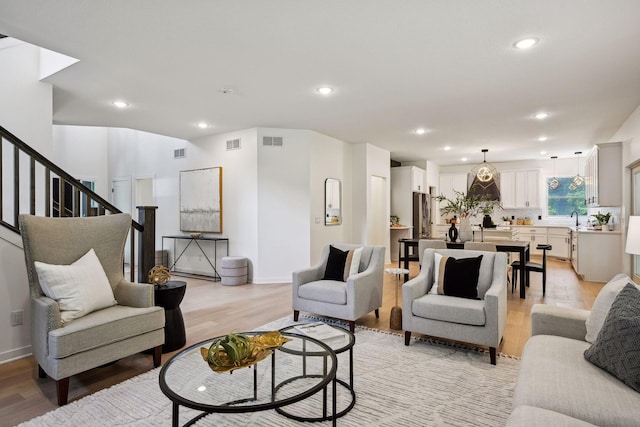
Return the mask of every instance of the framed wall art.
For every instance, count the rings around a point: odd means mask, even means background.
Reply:
[[[180,171],[180,230],[188,232],[201,232],[222,233],[222,166],[202,169]]]

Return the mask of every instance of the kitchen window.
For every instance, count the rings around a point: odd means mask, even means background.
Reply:
[[[577,211],[579,215],[587,215],[587,208],[585,204],[586,193],[584,184],[576,188],[571,185],[573,177],[560,177],[556,178],[547,178],[547,216],[570,216],[573,211]],[[553,190],[550,185],[552,180],[558,180],[558,184]]]

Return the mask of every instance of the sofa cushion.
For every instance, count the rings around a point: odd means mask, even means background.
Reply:
[[[107,276],[94,250],[90,249],[87,253],[70,265],[56,265],[35,261],[34,264],[40,285],[45,295],[58,302],[61,313],[61,321],[65,323],[84,316],[96,310],[111,306],[117,303]]]
[[[510,415],[507,421],[506,427],[524,427],[522,426],[533,427],[592,427],[595,425],[557,412],[550,411],[545,409],[528,406],[517,406]]]
[[[424,318],[447,322],[478,326],[483,326],[485,322],[484,301],[453,297],[442,295],[427,294],[413,301],[412,308],[413,315]]]
[[[529,338],[523,350],[522,359],[512,406],[528,405],[558,412],[600,426],[628,426],[637,425],[640,414],[640,394],[610,374],[588,362],[582,355],[589,346],[588,342],[548,335],[537,335]]]
[[[322,280],[335,280],[344,281],[344,274],[346,262],[350,251],[343,251],[331,245],[328,257],[324,275]]]
[[[618,274],[602,288],[598,294],[595,300],[586,322],[587,332],[585,338],[587,342],[592,343],[595,341],[602,326],[609,310],[614,300],[620,291],[624,288],[627,283],[633,283],[627,275]]]
[[[585,359],[615,376],[635,390],[640,392],[640,291],[633,284],[627,284],[613,302],[596,340],[584,353]]]
[[[125,306],[116,305],[101,310],[95,311],[87,315],[69,322],[63,327],[50,331],[48,335],[49,358],[62,358],[103,346],[152,331],[163,328],[165,324],[164,308],[160,307],[136,308]]]
[[[477,257],[463,258],[456,259],[449,256],[443,256],[440,261],[438,271],[438,282],[437,293],[449,296],[473,299],[478,299],[478,293],[477,288],[479,271],[483,255]]]
[[[298,296],[301,298],[317,301],[325,302],[333,304],[341,304],[345,305],[347,301],[346,283],[341,281],[333,280],[321,280],[319,281],[309,282],[298,287]]]

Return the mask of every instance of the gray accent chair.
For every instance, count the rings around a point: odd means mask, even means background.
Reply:
[[[424,252],[427,248],[438,249],[447,249],[447,243],[443,240],[421,239],[418,242],[418,251],[419,265],[422,265],[422,261]]]
[[[382,300],[384,276],[384,258],[385,248],[381,246],[367,246],[351,244],[334,244],[333,246],[344,251],[363,247],[358,273],[348,278],[346,282],[330,280],[323,280],[328,258],[330,245],[325,246],[319,263],[309,268],[293,272],[292,277],[292,305],[294,312],[294,321],[298,320],[300,310],[348,321],[350,331],[355,332],[355,320],[372,311],[379,319],[379,309],[382,305]]]
[[[425,249],[420,275],[402,285],[403,325],[405,332],[405,345],[410,345],[411,333],[416,333],[489,347],[491,364],[496,364],[496,350],[502,339],[507,317],[507,260],[506,253],[448,249]],[[476,300],[433,294],[429,293],[434,282],[434,269],[435,253],[459,259],[483,255],[478,280],[478,295],[480,299]]]
[[[30,290],[31,308],[31,330],[32,352],[38,364],[38,374],[42,379],[47,375],[56,380],[58,405],[66,405],[68,398],[69,380],[71,376],[145,350],[152,350],[154,367],[160,366],[165,320],[163,308],[154,306],[154,285],[133,283],[126,281],[123,272],[123,254],[126,237],[131,226],[131,217],[127,214],[115,214],[106,216],[83,218],[50,218],[27,215],[19,215],[19,224],[22,236]],[[96,311],[62,324],[58,303],[43,294],[34,265],[35,261],[59,265],[72,264],[87,252],[93,248],[104,269],[117,301],[116,305]]]
[[[467,250],[474,250],[491,252],[495,252],[497,251],[496,244],[491,242],[476,242],[468,241],[464,243],[464,249]]]

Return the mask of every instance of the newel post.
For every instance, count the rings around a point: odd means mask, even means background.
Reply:
[[[156,221],[156,214],[157,206],[137,206],[138,212],[138,223],[142,225],[144,229],[138,240],[138,283],[147,283],[149,271],[155,266],[155,243]]]

